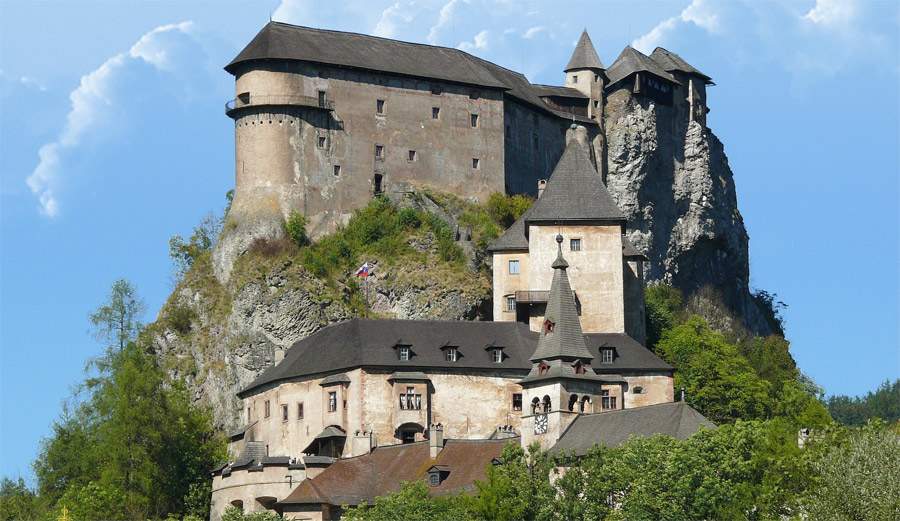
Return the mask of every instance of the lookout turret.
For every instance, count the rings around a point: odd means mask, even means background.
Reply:
[[[566,76],[566,86],[576,89],[590,98],[588,110],[588,116],[600,122],[602,121],[603,91],[606,83],[605,79],[605,68],[598,55],[586,30],[584,30],[580,37],[564,71]]]

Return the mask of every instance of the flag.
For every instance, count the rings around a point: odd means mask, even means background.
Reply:
[[[366,278],[369,276],[370,270],[370,266],[368,262],[366,262],[357,270],[356,275],[358,277]]]

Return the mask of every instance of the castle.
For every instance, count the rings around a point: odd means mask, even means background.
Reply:
[[[707,77],[670,52],[659,48],[649,58],[628,46],[610,68],[605,70],[586,32],[582,34],[566,68],[566,86],[531,85],[523,76],[460,51],[347,33],[298,27],[272,22],[225,69],[236,75],[237,97],[227,108],[236,125],[236,192],[228,218],[241,227],[268,220],[280,223],[291,210],[305,214],[315,235],[332,229],[379,192],[433,188],[480,200],[497,191],[536,194],[535,204],[492,244],[493,322],[354,319],[332,325],[294,344],[281,360],[239,393],[244,409],[244,426],[230,435],[231,460],[213,471],[212,520],[217,520],[229,505],[248,511],[275,510],[289,519],[338,519],[343,505],[360,505],[399,488],[399,482],[425,478],[436,495],[470,490],[507,443],[539,444],[545,449],[583,454],[594,444],[616,445],[631,435],[667,434],[682,438],[711,423],[674,396],[674,369],[644,346],[643,255],[625,239],[626,219],[605,187],[604,109],[640,96],[677,107],[688,121],[705,122]]]

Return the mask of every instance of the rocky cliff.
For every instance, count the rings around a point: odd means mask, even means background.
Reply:
[[[607,156],[607,185],[629,221],[629,240],[649,257],[648,280],[665,282],[681,289],[687,295],[704,295],[720,301],[727,309],[718,311],[742,318],[745,326],[753,333],[766,335],[773,332],[773,325],[751,294],[749,287],[749,269],[748,238],[737,204],[734,180],[722,144],[711,130],[693,122],[677,107],[657,105],[647,98],[624,97],[609,99],[606,116]],[[716,306],[700,305],[697,309],[716,309]]]

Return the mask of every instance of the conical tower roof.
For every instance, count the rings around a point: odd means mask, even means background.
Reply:
[[[563,257],[561,248],[562,236],[558,235],[556,239],[558,246],[558,255],[552,266],[554,272],[547,304],[544,323],[541,329],[537,347],[531,358],[532,362],[552,360],[566,360],[573,361],[580,360],[588,362],[593,358],[587,347],[578,316],[573,292],[567,274],[568,264]]]
[[[584,30],[581,35],[578,41],[571,57],[564,71],[567,72],[571,70],[582,69],[605,69],[598,55],[586,30]]]

